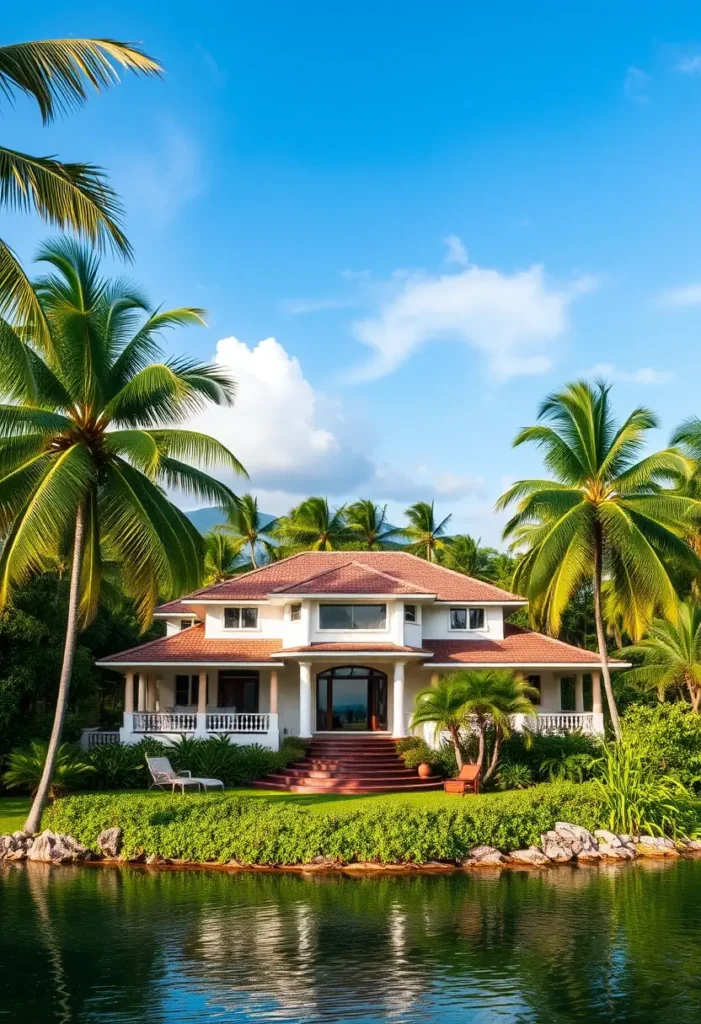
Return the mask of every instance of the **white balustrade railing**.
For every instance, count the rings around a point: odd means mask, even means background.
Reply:
[[[594,730],[594,717],[592,712],[540,712],[536,719],[532,719],[526,723],[530,729],[542,733],[565,733],[577,730],[590,735]]]
[[[206,722],[207,732],[222,733],[268,733],[270,728],[270,715],[266,713],[232,713],[221,711],[207,713]]]
[[[82,749],[86,750],[96,746],[109,745],[119,743],[120,739],[119,731],[102,730],[92,728],[82,730],[80,744]]]
[[[181,712],[162,713],[158,712],[138,712],[133,715],[134,723],[133,728],[135,732],[162,732],[167,733],[194,732],[197,725],[197,713]]]

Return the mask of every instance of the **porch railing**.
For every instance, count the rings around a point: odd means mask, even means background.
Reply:
[[[590,735],[594,730],[594,717],[592,712],[539,712],[537,719],[526,720],[524,724],[533,731],[548,734],[571,732],[577,730]]]
[[[134,724],[132,729],[136,732],[162,732],[167,733],[194,732],[197,725],[197,718],[196,713],[184,712],[165,713],[157,712],[138,712],[133,715]]]
[[[207,714],[206,727],[208,732],[221,733],[268,733],[270,726],[270,715],[266,713],[240,713],[214,712]]]
[[[82,730],[81,736],[80,745],[83,750],[88,750],[96,746],[109,745],[118,743],[120,739],[119,731],[103,730],[92,728]]]

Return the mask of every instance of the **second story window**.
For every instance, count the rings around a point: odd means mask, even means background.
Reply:
[[[417,623],[417,606],[413,604],[404,604],[404,621],[408,623]]]
[[[320,604],[319,609],[319,628],[323,630],[382,630],[386,628],[386,604],[354,604],[350,605],[332,604]]]
[[[450,630],[480,630],[484,628],[485,620],[484,608],[450,608]]]
[[[295,603],[290,606],[290,620],[295,622],[301,620],[302,607],[301,603]]]
[[[256,629],[258,625],[258,609],[254,607],[228,607],[224,609],[224,629]]]
[[[180,629],[181,631],[185,629],[190,628],[193,624],[193,620],[189,619],[181,619],[180,622]]]

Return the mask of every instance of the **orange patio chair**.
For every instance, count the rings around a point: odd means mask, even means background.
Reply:
[[[479,766],[474,764],[465,764],[456,778],[444,780],[444,789],[445,793],[450,793],[459,794],[464,796],[466,792],[472,792],[476,795],[479,791],[480,778],[481,772]]]

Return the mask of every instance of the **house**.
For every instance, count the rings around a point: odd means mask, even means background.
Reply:
[[[398,737],[407,735],[416,693],[454,668],[508,667],[522,671],[541,692],[537,728],[547,731],[603,732],[599,658],[593,653],[508,623],[508,616],[527,603],[517,595],[400,551],[342,552],[303,552],[162,605],[155,614],[166,622],[166,636],[102,659],[96,664],[125,672],[125,702],[121,740],[133,744],[148,735],[173,740],[184,734],[202,737],[225,734],[234,743],[257,742],[276,749],[284,735],[373,732]]]

